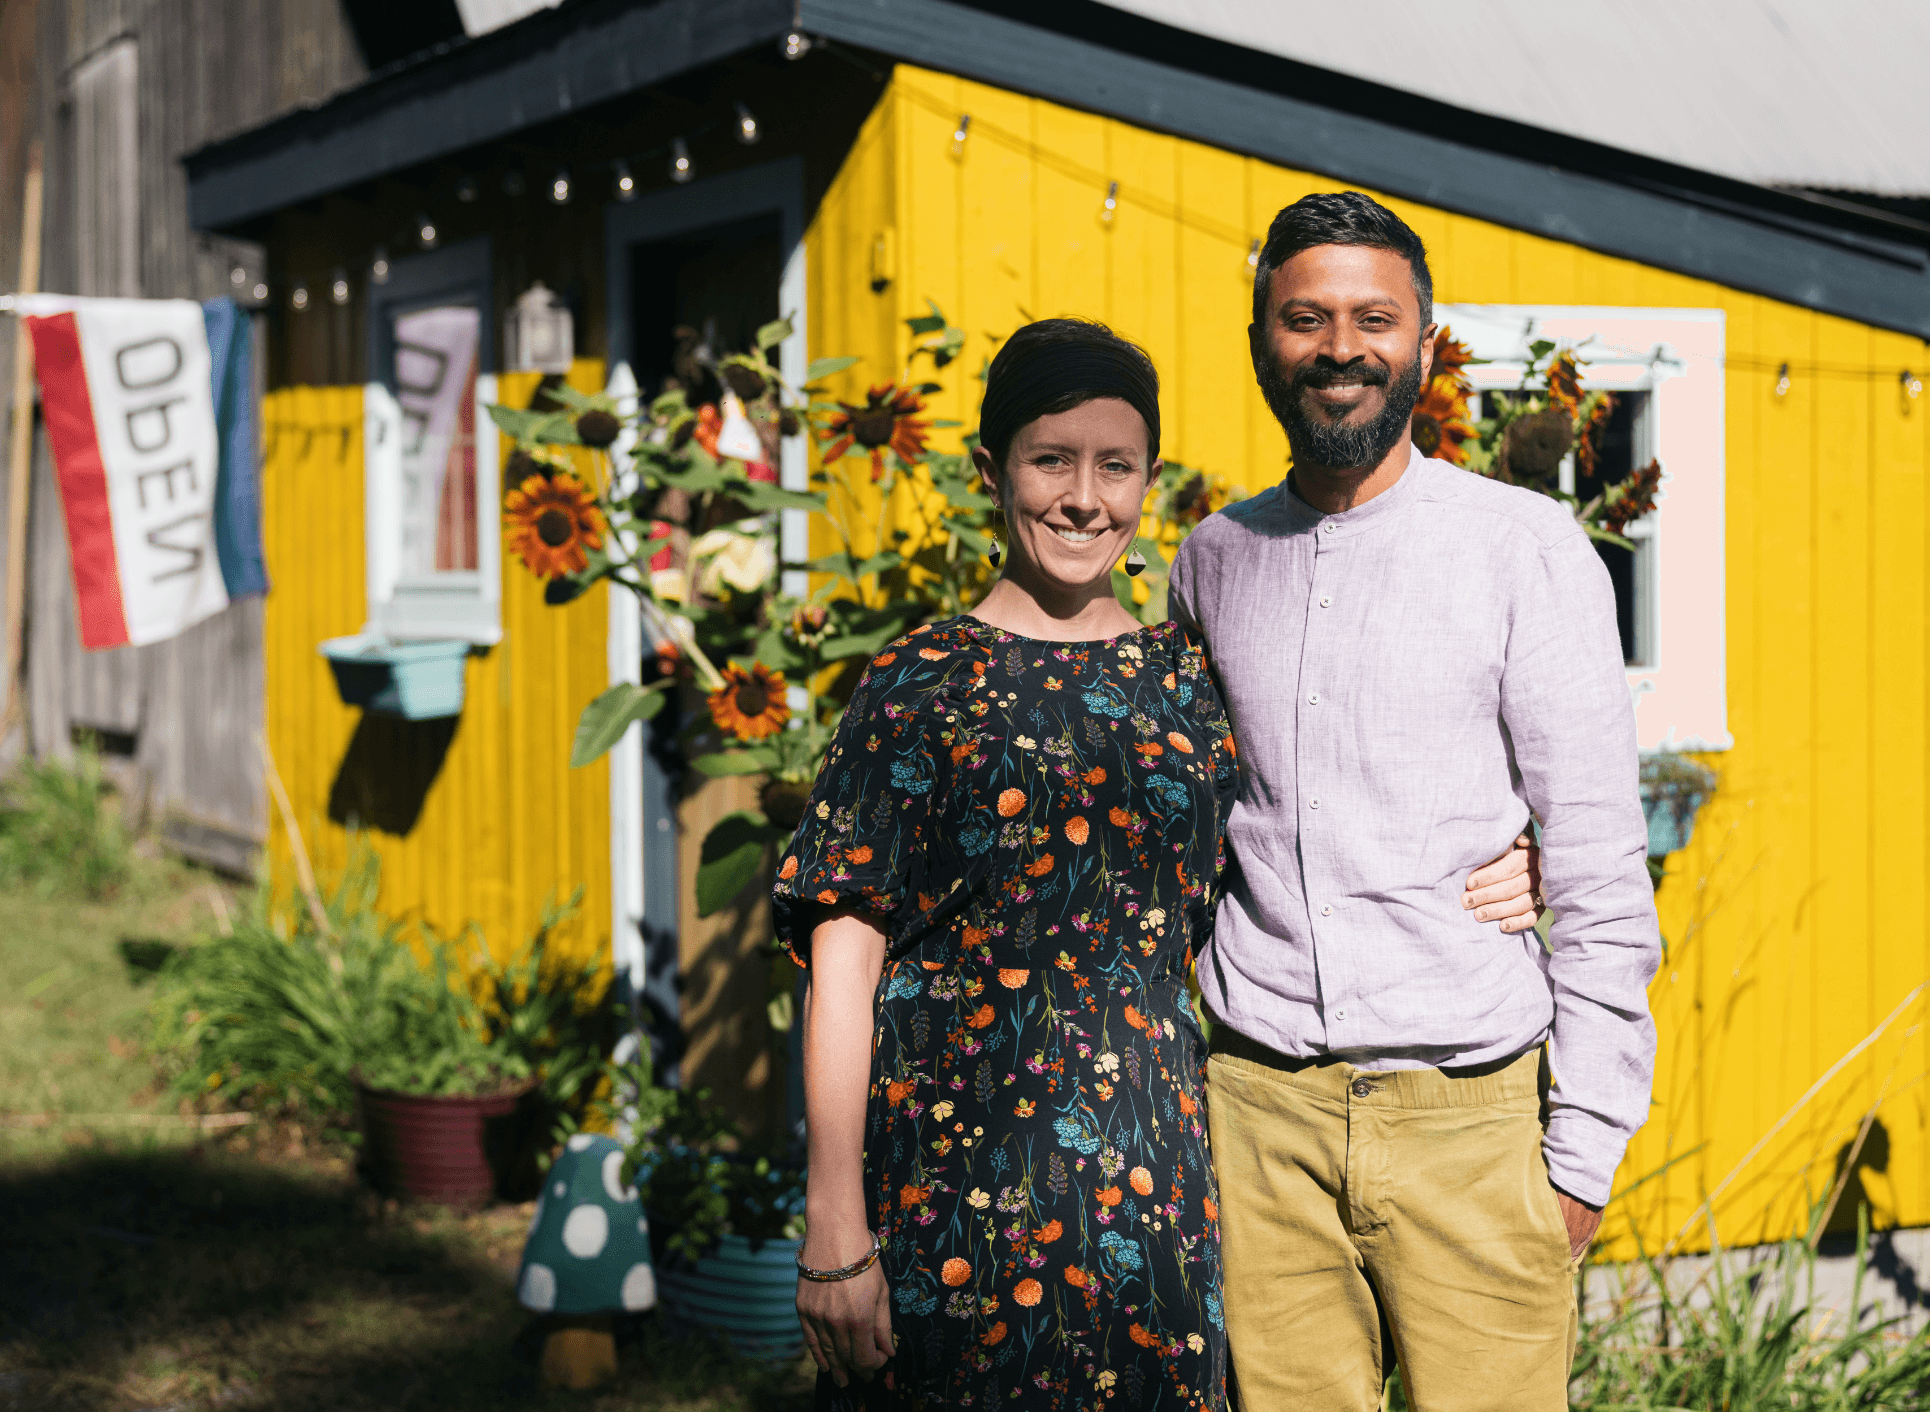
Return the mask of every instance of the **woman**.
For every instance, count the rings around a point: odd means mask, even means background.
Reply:
[[[1234,746],[1201,650],[1172,623],[1143,627],[1116,600],[1110,573],[1131,546],[1160,463],[1156,373],[1144,353],[1095,323],[1048,319],[1014,333],[989,368],[975,464],[1004,517],[1004,572],[974,613],[923,627],[877,655],[854,694],[773,890],[777,933],[810,974],[803,1019],[810,1174],[797,1306],[820,1372],[820,1408],[1165,1406],[1222,1409],[1225,1375],[1216,1200],[1203,1111],[1204,1044],[1185,988],[1192,954],[1210,934],[1225,822],[1237,784]]]

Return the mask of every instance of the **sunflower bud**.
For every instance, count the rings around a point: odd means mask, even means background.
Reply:
[[[720,368],[720,377],[739,398],[746,402],[753,401],[764,392],[766,385],[765,379],[753,369],[738,363],[729,363]]]
[[[513,490],[530,476],[548,473],[542,463],[525,450],[518,448],[510,456],[505,466],[503,484]]]
[[[621,430],[621,424],[618,418],[608,411],[596,409],[584,413],[576,420],[576,431],[583,444],[598,449],[607,448],[616,440]]]
[[[803,647],[814,648],[822,644],[828,634],[829,618],[828,610],[822,605],[806,604],[797,608],[792,615],[789,626],[792,637]]]
[[[792,409],[787,407],[780,410],[778,417],[779,432],[782,436],[789,437],[797,434],[801,426],[800,420],[796,412]]]

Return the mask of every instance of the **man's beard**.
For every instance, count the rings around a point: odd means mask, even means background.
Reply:
[[[1391,379],[1385,369],[1359,362],[1344,368],[1323,357],[1301,367],[1290,377],[1284,376],[1270,352],[1258,361],[1257,380],[1268,405],[1288,435],[1295,465],[1341,470],[1374,467],[1410,432],[1411,418],[1421,390],[1421,363],[1418,346],[1414,358]],[[1307,407],[1306,389],[1354,380],[1386,388],[1383,409],[1369,421],[1361,424],[1333,423]]]

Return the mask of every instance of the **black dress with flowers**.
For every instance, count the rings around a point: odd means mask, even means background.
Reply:
[[[1206,941],[1217,897],[1224,821],[1238,777],[1224,710],[1199,649],[1171,622],[1102,641],[1054,643],[1022,638],[964,616],[918,630],[876,656],[854,695],[773,890],[778,935],[806,966],[811,927],[829,905],[869,908],[891,940],[879,988],[864,1170],[873,1223],[885,1240],[896,1349],[888,1382],[841,1392],[821,1378],[820,1407],[1221,1409],[1226,1397],[1217,1200],[1203,1113],[1204,1047],[1186,989],[1191,953]]]

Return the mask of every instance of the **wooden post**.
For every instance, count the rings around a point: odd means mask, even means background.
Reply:
[[[24,314],[17,314],[8,491],[6,580],[5,587],[5,680],[4,713],[0,715],[0,743],[6,739],[19,717],[25,610],[25,585],[33,416],[33,370],[31,342],[24,326]],[[37,140],[30,147],[23,199],[21,262],[17,294],[37,293],[41,250],[42,166],[41,146]]]

